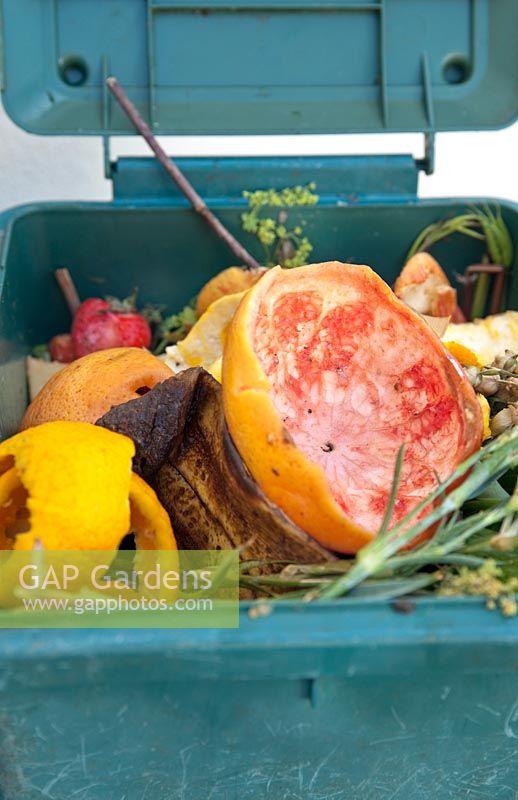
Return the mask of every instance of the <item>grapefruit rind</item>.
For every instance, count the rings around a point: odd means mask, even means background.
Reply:
[[[383,454],[382,428],[365,420],[357,409],[345,428],[340,420],[354,391],[360,397],[365,386],[361,381],[370,369],[383,371],[383,339],[379,345],[362,328],[365,324],[357,315],[374,318],[372,334],[380,335],[375,324],[381,312],[388,329],[393,322],[395,337],[399,328],[412,334],[412,341],[394,341],[399,360],[405,362],[401,349],[417,349],[430,356],[440,378],[438,392],[444,392],[443,414],[451,429],[458,432],[457,441],[446,441],[439,426],[426,444],[433,445],[433,435],[440,441],[449,475],[457,464],[480,446],[482,435],[482,415],[474,393],[457,363],[445,350],[439,340],[420,317],[396,298],[387,285],[368,267],[329,262],[286,271],[278,267],[271,270],[245,295],[233,319],[225,343],[222,380],[225,413],[229,429],[237,448],[251,473],[266,494],[295,522],[327,548],[352,554],[376,536],[386,505],[399,444],[394,440]],[[284,371],[280,380],[272,365],[277,355],[285,366],[285,352],[270,353],[263,346],[275,327],[275,299],[311,292],[321,293],[322,313],[314,319],[313,334],[322,336],[326,315],[351,300],[351,284],[359,288],[359,300],[353,326],[364,350],[351,350],[349,364],[360,377],[355,386],[345,386],[346,400],[337,404],[335,426],[342,426],[342,447],[351,450],[358,426],[371,433],[368,445],[375,455],[369,459],[374,474],[376,462],[382,465],[376,513],[362,514],[354,507],[363,505],[370,492],[361,483],[377,478],[359,469],[352,479],[358,482],[358,491],[344,498],[326,470],[331,442],[323,441],[320,450],[307,440],[319,426],[315,422],[328,388],[324,386],[317,397],[302,398],[314,412],[310,425],[298,406],[294,417],[286,396],[286,386],[297,387],[297,381]],[[436,480],[434,463],[421,470],[426,477],[419,491],[415,491],[412,469],[420,465],[415,458],[404,465],[402,487],[396,506],[394,523],[428,494]],[[275,335],[290,337],[294,331],[298,338],[294,351],[295,357],[301,359],[300,309],[281,319]],[[299,382],[304,378],[314,350],[314,341],[308,348],[310,358],[299,365]],[[371,413],[383,415],[390,400],[381,391],[382,409],[374,407]],[[347,461],[342,452],[337,468],[339,472]],[[330,391],[340,394],[344,387],[335,383]],[[348,342],[342,335],[340,342],[345,355]],[[396,383],[400,365],[396,364],[396,374],[388,377]],[[329,404],[320,425],[325,429]],[[365,363],[358,369],[358,352]],[[324,359],[335,355],[329,347]],[[358,408],[365,410],[365,396]],[[444,470],[438,469],[439,477],[446,477]]]

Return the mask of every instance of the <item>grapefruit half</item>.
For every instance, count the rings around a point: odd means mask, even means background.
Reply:
[[[387,506],[399,446],[406,445],[400,485],[391,524],[395,524],[436,486],[437,478],[445,479],[458,464],[482,445],[482,415],[477,399],[461,368],[422,319],[395,296],[381,278],[368,267],[331,262],[286,270],[274,267],[245,295],[230,325],[224,349],[222,386],[227,426],[241,456],[265,494],[295,522],[327,548],[353,554],[377,534]]]

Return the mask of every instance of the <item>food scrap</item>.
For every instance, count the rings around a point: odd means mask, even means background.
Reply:
[[[506,351],[518,352],[518,311],[510,311],[499,314],[487,316],[486,318],[460,324],[449,324],[442,338],[448,347],[450,343],[456,343],[467,348],[475,355],[479,365],[489,365],[499,356]]]
[[[94,423],[101,416],[112,407],[140,396],[171,376],[172,372],[165,363],[147,351],[139,348],[115,348],[95,352],[76,360],[53,375],[30,404],[20,424],[23,429],[46,422],[61,420],[68,420]]]
[[[167,347],[165,363],[176,373],[183,368],[201,366],[210,371],[210,366],[222,356],[224,342],[229,325],[245,293],[245,291],[237,293],[224,295],[214,300],[191,329],[185,338],[178,342],[178,344]]]
[[[136,347],[149,348],[151,341],[151,329],[147,320],[136,310],[136,294],[122,301],[112,297],[102,298],[90,298],[81,303],[74,316],[70,334],[58,334],[51,339],[48,345],[49,354],[52,360],[62,363],[69,363],[76,359],[93,352],[116,347]]]
[[[116,550],[126,533],[135,533],[137,548],[170,550],[177,548],[169,518],[150,487],[132,471],[133,443],[129,438],[86,423],[76,422],[51,422],[19,433],[0,444],[0,549],[29,550],[38,547],[54,550]]]
[[[449,317],[461,315],[457,305],[457,292],[451,285],[446,275],[436,260],[426,252],[419,252],[409,259],[395,282],[394,289],[395,295],[415,311],[421,314],[433,317]]]
[[[295,522],[325,546],[341,552],[355,552],[375,536],[385,512],[398,450],[405,443],[403,474],[390,524],[395,524],[461,462],[481,446],[483,416],[470,383],[423,320],[394,296],[388,286],[368,267],[330,262],[286,271],[275,267],[246,294],[229,328],[224,350],[222,381],[225,413],[230,433],[244,461],[263,491]]]
[[[229,267],[216,275],[207,282],[202,288],[198,295],[196,302],[196,314],[200,318],[214,302],[226,296],[241,293],[247,290],[253,286],[265,272],[264,268],[260,270],[251,270],[240,267]]]
[[[497,481],[505,464],[515,467],[515,436],[518,423],[518,313],[514,310],[465,323],[457,304],[457,293],[439,263],[427,252],[413,252],[391,290],[369,267],[333,262],[298,267],[286,243],[300,234],[289,230],[281,207],[267,246],[281,251],[287,268],[249,269],[233,266],[217,274],[183,310],[166,318],[157,307],[138,314],[134,305],[92,298],[79,305],[70,334],[57,334],[44,350],[47,360],[27,359],[32,392],[45,381],[41,370],[56,371],[27,409],[19,436],[39,436],[49,449],[49,430],[55,425],[57,453],[67,425],[101,432],[125,443],[128,464],[134,447],[133,472],[126,464],[125,517],[114,492],[111,535],[97,520],[76,525],[85,547],[90,548],[94,529],[109,548],[130,530],[136,533],[136,546],[194,549],[239,549],[242,563],[241,587],[253,596],[337,597],[360,588],[364,594],[376,590],[362,583],[368,574],[392,597],[422,591],[450,594],[486,594],[499,588],[494,601],[504,614],[511,614],[515,582],[502,569],[495,544],[499,524],[512,528],[513,500]],[[4,443],[14,454],[0,464],[1,546],[20,548],[41,539],[29,504],[39,493],[19,475],[18,437]],[[451,488],[458,520],[450,523],[453,538],[458,525],[469,529],[473,502],[489,519],[481,556],[463,553],[466,536],[456,544],[443,534]],[[252,194],[243,220],[264,238],[270,223],[263,215],[265,196]],[[91,466],[80,445],[72,474],[75,487],[81,473],[92,497]],[[471,562],[460,570],[437,557],[454,551]],[[480,216],[465,222],[477,237],[484,235]],[[452,226],[427,232],[426,247]],[[77,547],[72,532],[55,525],[56,532]],[[355,576],[366,553],[370,561],[359,580]],[[384,589],[384,573],[392,575],[393,589]],[[113,481],[122,474],[116,457]],[[494,478],[486,498],[487,476]],[[471,481],[480,489],[470,495]]]

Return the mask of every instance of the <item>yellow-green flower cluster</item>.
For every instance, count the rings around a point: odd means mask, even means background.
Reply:
[[[266,266],[280,265],[289,268],[306,264],[313,248],[307,236],[303,236],[304,221],[300,221],[292,227],[288,227],[288,209],[314,205],[318,202],[318,196],[314,193],[315,183],[310,183],[306,186],[288,187],[278,191],[273,189],[242,192],[250,209],[243,213],[241,218],[244,231],[255,235],[264,249]],[[275,216],[267,216],[274,208],[276,211]]]
[[[510,617],[518,615],[518,605],[515,595],[518,591],[518,578],[512,577],[505,579],[502,570],[493,559],[487,559],[478,569],[470,569],[462,566],[456,574],[447,574],[438,593],[444,596],[481,596],[487,598],[487,606],[490,610],[499,607],[504,616]]]

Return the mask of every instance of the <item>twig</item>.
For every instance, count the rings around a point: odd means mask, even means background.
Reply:
[[[236,239],[212,212],[208,208],[202,199],[173,160],[167,155],[154,136],[151,130],[119,84],[115,77],[109,77],[106,81],[107,86],[137,131],[145,140],[165,170],[190,203],[194,210],[204,218],[207,223],[214,231],[228,246],[243,265],[250,269],[257,269],[261,266],[255,259]]]
[[[68,269],[66,268],[59,268],[54,271],[55,276],[72,317],[74,317],[81,303],[79,296],[72,278]]]

